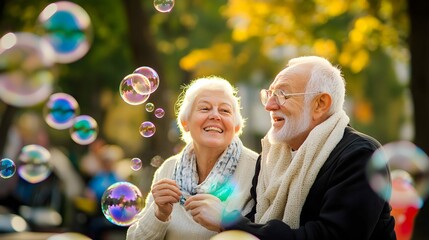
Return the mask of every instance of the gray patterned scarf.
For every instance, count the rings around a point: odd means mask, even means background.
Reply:
[[[207,177],[202,183],[198,184],[199,177],[198,176],[196,164],[196,157],[194,151],[193,144],[191,143],[186,146],[182,152],[182,155],[180,160],[176,162],[173,178],[180,188],[184,195],[194,195],[198,193],[209,193],[219,197],[222,201],[226,200],[223,196],[228,197],[230,189],[228,183],[230,181],[230,177],[234,174],[241,152],[243,146],[241,140],[235,136],[232,142],[222,154]],[[185,200],[182,195],[181,204],[183,204]]]

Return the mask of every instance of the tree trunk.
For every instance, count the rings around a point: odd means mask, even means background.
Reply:
[[[429,81],[429,1],[425,0],[408,0],[408,13],[410,22],[409,46],[411,58],[410,67],[411,65],[411,79],[410,86],[413,99],[414,109],[415,144],[421,148],[427,153],[429,153]],[[429,229],[427,226],[427,220],[429,216],[429,210],[428,201],[426,201],[424,205],[420,210],[415,220],[414,230],[412,240],[426,239],[429,235]]]

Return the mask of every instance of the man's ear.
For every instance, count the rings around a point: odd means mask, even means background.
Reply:
[[[314,99],[314,107],[313,114],[314,112],[313,118],[316,119],[323,117],[324,117],[329,110],[331,106],[332,102],[332,99],[330,95],[326,93],[322,93]]]

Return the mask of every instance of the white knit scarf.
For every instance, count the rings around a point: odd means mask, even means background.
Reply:
[[[182,152],[181,160],[177,161],[173,175],[173,178],[179,186],[182,192],[186,195],[194,195],[198,193],[210,193],[214,195],[223,194],[224,189],[222,189],[230,179],[230,178],[234,173],[237,166],[243,145],[241,141],[237,136],[233,140],[227,148],[221,155],[207,177],[202,183],[198,184],[199,179],[197,171],[196,158],[194,151],[193,144],[191,143],[186,146]]]
[[[270,220],[275,219],[281,220],[287,224],[293,229],[299,228],[300,224],[300,216],[303,205],[311,187],[320,169],[323,165],[332,151],[342,138],[345,128],[349,122],[349,118],[343,110],[334,114],[325,121],[314,128],[305,141],[297,151],[292,160],[291,148],[286,143],[274,144],[270,144],[266,136],[262,140],[262,149],[261,170],[257,187],[257,209],[255,217],[255,223],[265,223]]]

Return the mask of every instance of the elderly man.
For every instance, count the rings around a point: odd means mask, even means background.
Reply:
[[[252,234],[261,239],[319,239],[333,240],[396,239],[394,228],[394,220],[390,213],[391,209],[388,203],[380,197],[371,189],[366,176],[366,166],[372,154],[380,145],[376,140],[355,130],[349,126],[349,118],[343,110],[345,95],[345,83],[340,71],[324,58],[313,56],[306,56],[290,60],[286,68],[280,72],[267,90],[262,90],[260,96],[265,109],[270,113],[272,126],[267,135],[262,141],[262,154],[258,160],[251,193],[256,202],[252,212],[244,217],[236,212],[229,213],[222,221],[222,225],[201,217],[197,220],[205,227],[219,230],[242,230]]]

